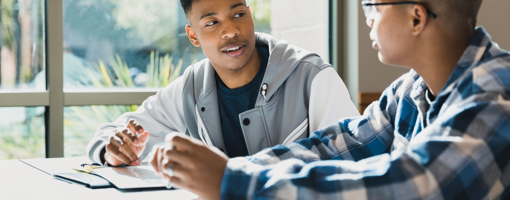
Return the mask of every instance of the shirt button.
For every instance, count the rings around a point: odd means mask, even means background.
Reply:
[[[201,110],[203,113],[205,111],[205,107],[202,107]]]
[[[243,123],[246,127],[247,126],[250,124],[250,120],[247,118],[246,117],[243,121]]]

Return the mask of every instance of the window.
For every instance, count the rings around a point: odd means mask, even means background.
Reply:
[[[0,119],[0,159],[31,158],[45,158],[45,110],[44,106],[48,101],[36,99],[47,97],[46,89],[45,64],[45,22],[44,1],[31,1],[1,0],[0,6]]]
[[[0,159],[9,159],[70,156],[84,156],[86,145],[100,124],[113,121],[122,113],[135,110],[145,99],[173,81],[191,64],[205,58],[200,48],[193,47],[186,35],[184,27],[187,21],[178,0],[160,0],[148,1],[126,0],[64,0],[60,1],[30,0],[1,0],[0,57],[0,112],[6,120],[0,121],[0,128],[5,131],[0,132]],[[252,11],[256,31],[272,34],[276,39],[285,39],[293,44],[318,53],[324,58],[328,58],[328,0],[314,1],[308,0],[296,5],[293,0],[246,0]],[[303,35],[311,36],[304,40],[299,37]],[[310,12],[312,8],[318,10]]]
[[[0,19],[1,23],[0,34],[0,91],[25,90],[38,90],[42,91],[46,90],[44,71],[45,67],[45,42],[44,5],[44,1],[30,1],[2,0],[0,3]]]
[[[88,143],[92,138],[96,130],[101,124],[114,122],[113,121],[123,113],[135,111],[140,105],[92,105],[90,106],[66,106],[64,109],[64,157],[84,156],[86,147]]]
[[[34,158],[45,158],[45,134],[44,107],[2,107],[0,110],[0,129],[2,130],[0,133],[0,159]]]

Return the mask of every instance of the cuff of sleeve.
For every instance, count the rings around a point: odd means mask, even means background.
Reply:
[[[229,159],[223,176],[221,188],[221,199],[253,199],[253,196],[257,182],[258,175],[262,171],[263,167],[255,164],[242,157],[237,158]]]
[[[96,147],[94,154],[93,155],[93,161],[97,163],[100,163],[102,166],[104,163],[103,159],[101,159],[101,151],[102,153],[106,146],[106,144],[104,141],[100,146],[99,145],[97,149]]]

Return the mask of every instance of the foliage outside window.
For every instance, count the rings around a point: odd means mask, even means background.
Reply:
[[[41,0],[0,0],[0,92],[16,92],[31,91],[35,90],[42,91],[46,90],[45,77],[43,72],[45,68],[45,36],[44,7],[45,1]],[[35,158],[43,158],[45,154],[45,132],[44,107],[2,107],[0,111],[0,159]]]

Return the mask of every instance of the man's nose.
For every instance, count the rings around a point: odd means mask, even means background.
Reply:
[[[366,21],[367,25],[371,28],[373,28],[373,26],[374,20],[370,18],[367,18]]]
[[[239,30],[237,26],[235,26],[235,24],[231,22],[225,22],[224,25],[222,34],[222,38],[225,39],[233,38],[238,36],[239,34]]]

